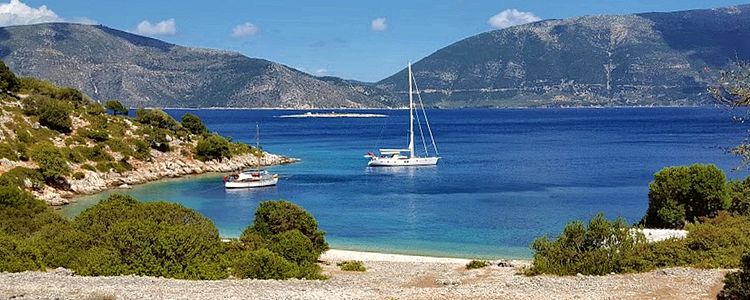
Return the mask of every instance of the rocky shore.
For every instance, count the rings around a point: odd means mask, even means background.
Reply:
[[[177,151],[166,152],[152,151],[152,161],[142,162],[137,161],[133,163],[133,170],[121,173],[111,172],[106,173],[83,170],[85,177],[79,180],[69,179],[70,191],[65,191],[46,186],[41,192],[34,192],[36,196],[51,205],[63,205],[71,202],[73,196],[83,194],[93,194],[109,189],[127,185],[141,184],[166,178],[171,178],[213,172],[229,172],[255,165],[257,158],[252,153],[233,157],[231,159],[213,160],[204,162],[191,157],[182,155]],[[298,161],[298,159],[291,158],[274,154],[266,153],[261,160],[262,166],[286,164]]]
[[[290,280],[286,281],[264,280],[244,280],[194,281],[132,276],[108,277],[78,277],[63,269],[46,272],[0,273],[0,299],[714,299],[721,288],[725,270],[708,270],[685,268],[673,268],[638,274],[598,276],[541,276],[529,277],[517,274],[529,261],[494,261],[492,265],[483,269],[465,270],[463,260],[424,258],[394,255],[334,251],[334,254],[323,254],[321,266],[330,279],[322,281]],[[367,272],[341,272],[335,263],[345,259],[363,259]]]

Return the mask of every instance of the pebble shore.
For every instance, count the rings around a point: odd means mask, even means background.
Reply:
[[[244,280],[230,279],[214,281],[195,281],[133,276],[105,277],[79,277],[63,269],[44,272],[0,273],[0,299],[714,299],[722,286],[722,280],[726,270],[709,269],[673,268],[638,274],[595,276],[541,276],[529,277],[518,274],[521,267],[528,265],[529,261],[496,261],[490,266],[482,269],[466,270],[462,261],[416,258],[409,262],[408,256],[398,256],[394,259],[387,259],[390,255],[361,253],[347,251],[321,256],[324,273],[330,276],[330,280],[318,281],[294,280],[281,281],[269,280]],[[366,272],[342,272],[335,263],[345,259],[360,259],[365,261]]]

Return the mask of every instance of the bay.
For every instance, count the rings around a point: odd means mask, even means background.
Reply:
[[[428,114],[442,159],[437,167],[401,168],[368,168],[363,155],[378,148],[402,148],[407,144],[408,112],[404,110],[369,110],[360,112],[386,114],[387,118],[278,118],[282,115],[303,113],[307,111],[282,110],[166,110],[177,119],[187,112],[199,115],[211,130],[240,141],[254,143],[256,122],[260,124],[262,146],[267,151],[302,159],[299,163],[269,168],[283,176],[277,187],[254,190],[224,190],[220,174],[210,174],[162,181],[85,197],[61,210],[64,215],[73,216],[113,192],[130,194],[143,201],[169,200],[195,209],[212,219],[224,237],[237,237],[252,220],[255,208],[263,200],[287,199],[301,205],[316,217],[332,248],[426,255],[485,258],[529,258],[532,253],[528,246],[536,236],[557,234],[571,219],[589,219],[600,211],[610,218],[621,217],[631,223],[639,221],[648,206],[648,184],[654,173],[666,166],[711,162],[725,170],[729,178],[744,178],[748,171],[731,171],[742,162],[725,150],[743,141],[748,125],[733,122],[729,112],[714,108],[581,108],[577,109],[521,109],[429,110]]]

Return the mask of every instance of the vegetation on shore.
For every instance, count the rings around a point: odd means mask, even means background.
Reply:
[[[344,261],[337,263],[337,265],[342,271],[357,272],[364,272],[366,271],[366,267],[362,261],[352,260],[347,260],[349,261]]]
[[[249,153],[263,154],[248,145],[235,142],[209,131],[199,117],[187,112],[179,123],[166,113],[157,109],[136,109],[134,118],[128,117],[128,109],[116,100],[107,101],[105,107],[93,101],[79,91],[71,88],[59,87],[48,82],[32,78],[18,78],[0,61],[0,126],[0,158],[7,159],[5,169],[15,165],[17,170],[9,172],[24,189],[33,192],[40,192],[47,186],[64,191],[70,190],[69,181],[85,179],[87,172],[110,172],[121,173],[133,170],[139,164],[152,161],[156,153],[174,151],[185,157],[193,157],[202,161],[219,160]],[[43,184],[35,180],[41,176]]]
[[[41,201],[15,186],[0,186],[0,271],[15,272],[62,267],[72,270],[78,275],[97,276],[136,275],[165,277],[183,279],[222,279],[231,275],[237,278],[278,279],[296,278],[323,279],[317,261],[320,254],[328,248],[323,232],[319,231],[315,219],[303,209],[287,201],[264,201],[256,212],[254,223],[246,229],[241,239],[222,242],[212,221],[197,212],[177,204],[164,202],[142,203],[128,196],[114,195],[83,212],[71,221],[62,218]]]

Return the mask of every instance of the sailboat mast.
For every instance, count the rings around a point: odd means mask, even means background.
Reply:
[[[256,121],[256,149],[257,151],[261,151],[259,147],[259,125]],[[260,159],[262,152],[256,152],[256,169],[259,170],[260,170],[261,158]]]
[[[413,104],[412,77],[412,73],[411,64],[409,61],[408,65],[408,69],[409,99],[409,105],[410,123],[409,136],[410,134],[409,146],[410,158],[414,158],[414,125]]]

